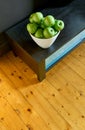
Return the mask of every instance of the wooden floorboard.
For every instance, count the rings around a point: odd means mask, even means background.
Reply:
[[[50,70],[46,73],[46,79],[45,79],[41,82],[38,81],[37,76],[30,68],[30,67],[25,64],[19,57],[15,57],[12,51],[10,51],[6,54],[1,57],[0,58],[0,130],[85,130],[85,43],[83,43],[80,45],[65,57]]]

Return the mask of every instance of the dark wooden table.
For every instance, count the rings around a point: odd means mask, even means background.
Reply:
[[[43,49],[38,46],[31,38],[28,33],[26,29],[26,26],[29,21],[28,22],[28,18],[25,19],[19,23],[12,27],[6,31],[6,34],[10,41],[10,43],[15,54],[19,56],[34,70],[37,75],[39,80],[41,81],[45,78],[46,74],[47,71],[57,62],[63,57],[67,54],[74,48],[82,42],[85,38],[85,2],[84,0],[80,1],[81,0],[76,0],[69,5],[65,7],[60,8],[46,9],[45,9],[41,11],[45,14],[44,15],[50,14],[54,15],[55,18],[63,20],[65,24],[65,28],[60,34],[54,43],[51,47],[47,49]]]

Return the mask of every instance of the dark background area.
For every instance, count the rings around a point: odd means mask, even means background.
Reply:
[[[42,1],[39,1],[39,0],[34,0],[34,8],[38,9],[38,8],[42,8],[43,9],[43,8],[54,8],[54,7],[62,7],[67,5],[72,2],[73,0],[42,0]],[[36,8],[37,7],[37,8]]]

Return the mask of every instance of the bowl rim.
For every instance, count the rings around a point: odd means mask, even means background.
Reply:
[[[44,40],[49,39],[51,39],[55,37],[60,34],[60,31],[57,32],[59,33],[57,33],[53,36],[49,38],[39,38],[34,36],[33,34],[29,33],[30,35],[36,39]]]

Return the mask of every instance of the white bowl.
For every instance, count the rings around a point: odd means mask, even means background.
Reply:
[[[59,32],[54,36],[52,37],[47,39],[43,39],[37,38],[31,34],[30,35],[31,37],[38,46],[42,48],[49,48],[54,42],[58,36],[60,32]]]

